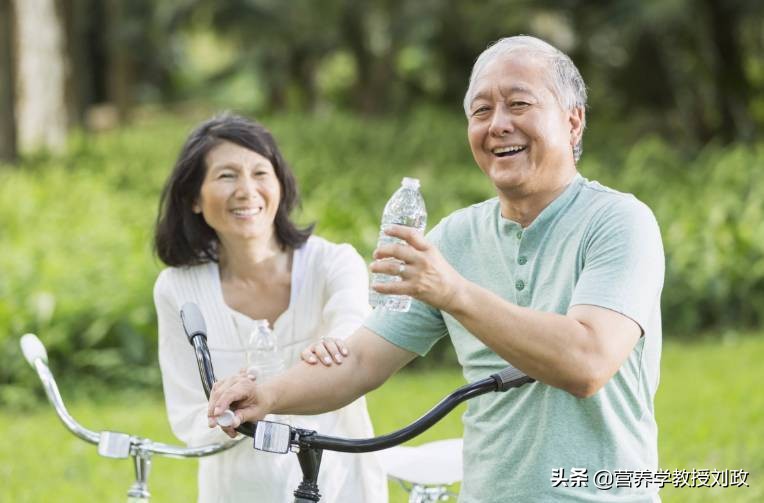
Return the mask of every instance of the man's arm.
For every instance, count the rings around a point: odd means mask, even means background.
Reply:
[[[386,245],[375,252],[375,259],[394,257],[407,263],[402,274],[397,262],[379,260],[370,266],[372,272],[401,275],[402,281],[373,286],[380,293],[410,295],[452,315],[471,333],[504,359],[530,376],[545,383],[565,390],[579,397],[591,396],[603,386],[618,370],[641,335],[642,329],[636,322],[617,312],[591,305],[574,306],[564,315],[539,311],[518,306],[501,298],[492,292],[463,278],[421,234],[410,228],[393,225],[385,232],[408,242],[410,246]]]
[[[366,328],[360,327],[345,343],[352,357],[345,359],[342,364],[329,367],[308,364],[301,361],[283,374],[263,384],[251,380],[244,374],[229,377],[214,384],[210,398],[208,412],[210,428],[216,426],[215,417],[228,408],[233,409],[238,418],[235,427],[243,421],[256,421],[271,413],[282,414],[317,414],[340,408],[379,386],[392,375],[414,358],[415,354],[394,345]],[[233,437],[236,433],[230,428],[223,429]]]
[[[641,335],[641,329],[637,323],[621,314],[601,307],[586,305],[573,306],[566,315],[544,312],[515,305],[482,288],[465,280],[449,312],[469,331],[506,360],[527,374],[545,383],[565,390],[578,397],[584,398],[593,395],[616,373]]]

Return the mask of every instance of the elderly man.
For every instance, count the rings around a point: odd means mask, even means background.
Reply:
[[[403,281],[374,286],[381,293],[412,295],[416,300],[407,314],[377,311],[346,341],[350,354],[340,366],[298,365],[278,379],[260,386],[240,376],[219,383],[210,400],[210,418],[233,403],[239,420],[256,420],[268,413],[316,413],[340,407],[378,386],[417,355],[424,355],[442,335],[450,335],[467,380],[473,381],[512,365],[538,381],[505,393],[484,395],[470,401],[464,420],[464,478],[459,501],[477,503],[515,501],[607,501],[630,502],[659,501],[655,485],[623,477],[609,490],[593,477],[600,470],[644,473],[657,468],[657,433],[653,403],[658,381],[661,341],[660,300],[665,265],[659,230],[651,211],[635,198],[587,180],[576,172],[585,122],[586,90],[578,70],[565,54],[537,38],[521,36],[502,39],[481,54],[474,66],[464,104],[468,120],[468,140],[476,162],[496,188],[497,197],[457,211],[444,219],[425,237],[408,228],[396,227],[387,232],[409,243],[377,248],[371,271],[400,275]],[[381,258],[399,258],[405,267]]]

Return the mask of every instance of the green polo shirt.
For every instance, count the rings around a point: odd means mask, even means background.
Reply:
[[[582,304],[599,306],[619,312],[638,323],[644,333],[614,377],[593,396],[582,400],[560,389],[537,382],[503,393],[492,393],[470,400],[464,418],[464,476],[460,498],[462,503],[551,502],[564,501],[635,502],[658,501],[657,485],[638,480],[633,471],[657,470],[657,432],[653,402],[658,383],[661,346],[660,294],[664,275],[664,258],[659,228],[650,209],[631,195],[620,193],[577,175],[570,184],[527,228],[502,217],[497,198],[459,210],[444,219],[426,236],[461,275],[512,303],[547,312],[566,313],[571,306]],[[376,309],[364,325],[395,345],[424,356],[441,336],[450,336],[467,382],[481,379],[509,365],[447,313],[415,300],[409,313],[391,313]],[[594,477],[600,470],[623,471],[611,489],[596,488]],[[569,478],[573,469],[586,469],[586,480]]]

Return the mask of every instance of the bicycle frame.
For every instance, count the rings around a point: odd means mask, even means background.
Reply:
[[[175,458],[195,458],[213,455],[226,450],[238,444],[242,439],[190,448],[165,444],[125,433],[108,431],[95,432],[84,427],[73,418],[66,408],[54,377],[48,365],[47,353],[43,344],[35,334],[25,334],[20,341],[22,351],[27,361],[37,373],[47,397],[65,427],[80,439],[98,446],[98,454],[104,457],[119,459],[132,457],[135,473],[135,480],[127,492],[128,503],[146,502],[150,500],[148,481],[151,465],[151,459],[154,454]]]
[[[447,396],[421,417],[409,425],[386,435],[363,439],[350,439],[322,435],[314,431],[296,428],[284,424],[262,421],[241,424],[236,430],[244,435],[254,437],[255,449],[271,452],[285,453],[291,450],[296,453],[303,473],[303,480],[294,492],[295,503],[311,503],[321,501],[317,481],[323,450],[353,453],[373,452],[398,445],[417,436],[436,423],[463,401],[490,392],[502,392],[535,381],[514,367],[508,367],[500,372],[475,382],[464,385]],[[207,343],[206,324],[199,307],[192,303],[185,303],[180,312],[183,327],[190,343],[194,348],[203,388],[208,397],[216,379]]]

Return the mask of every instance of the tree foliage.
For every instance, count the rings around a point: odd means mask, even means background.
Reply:
[[[756,127],[764,123],[764,63],[760,56],[764,47],[764,4],[755,0],[647,0],[609,0],[597,3],[574,0],[535,2],[492,0],[477,3],[464,0],[425,0],[417,3],[398,0],[329,0],[319,3],[309,1],[231,0],[224,2],[198,0],[180,25],[184,30],[213,32],[218,39],[235,43],[239,57],[232,60],[223,73],[232,76],[241,71],[254,73],[267,98],[252,107],[268,110],[298,109],[337,106],[367,113],[400,113],[415,104],[436,103],[456,109],[462,97],[474,58],[491,42],[503,36],[524,33],[540,36],[572,55],[590,86],[591,114],[606,121],[629,123],[622,132],[635,138],[651,130],[693,146],[715,139],[722,141],[753,140]],[[342,82],[330,83],[332,71]]]
[[[59,4],[67,37],[67,63],[70,68],[66,93],[72,122],[98,127],[97,121],[86,121],[93,105],[109,104],[121,121],[128,120],[135,104],[203,100],[258,112],[313,111],[336,108],[370,114],[398,114],[421,104],[439,104],[457,110],[475,57],[491,42],[503,36],[523,33],[540,36],[572,55],[590,87],[590,113],[593,119],[608,122],[629,142],[651,131],[693,148],[713,140],[750,142],[764,122],[764,3],[755,0],[605,0],[596,3],[579,0],[486,0],[478,3],[465,0],[321,0],[167,0],[159,3],[146,0],[62,0]]]

